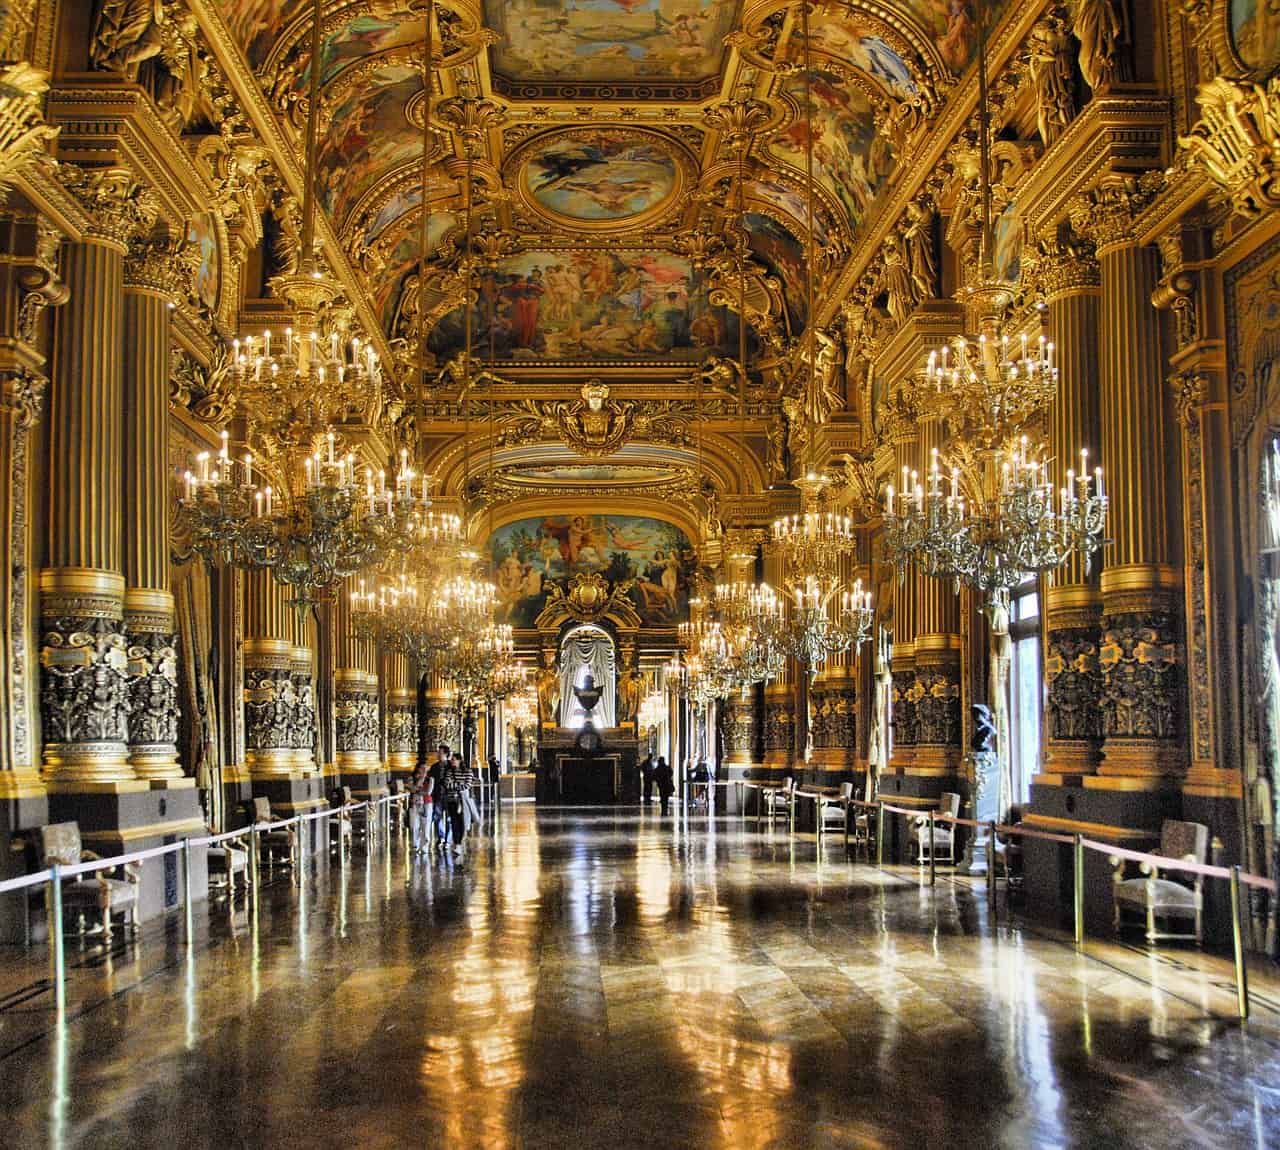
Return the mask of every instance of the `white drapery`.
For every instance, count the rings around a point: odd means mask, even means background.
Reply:
[[[588,671],[592,674],[596,687],[601,690],[601,699],[593,713],[593,724],[598,728],[612,727],[616,725],[616,682],[614,645],[608,633],[597,627],[587,625],[570,632],[562,641],[560,651],[561,700],[561,726],[576,728],[583,726],[584,712],[573,692],[573,687],[581,687]]]

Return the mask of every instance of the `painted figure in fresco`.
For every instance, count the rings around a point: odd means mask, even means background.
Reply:
[[[969,0],[931,0],[932,7],[946,22],[946,30],[936,41],[939,52],[947,66],[955,73],[962,72],[972,52],[976,36],[976,31],[969,8]]]

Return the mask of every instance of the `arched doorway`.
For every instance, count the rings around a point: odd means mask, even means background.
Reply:
[[[576,730],[583,726],[585,714],[573,692],[573,688],[582,686],[587,674],[591,674],[603,694],[593,713],[593,721],[596,727],[613,728],[616,724],[616,656],[613,638],[606,630],[593,624],[583,624],[567,631],[561,639],[559,657],[561,692],[561,726]]]

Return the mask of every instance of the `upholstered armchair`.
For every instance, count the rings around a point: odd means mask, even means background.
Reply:
[[[262,859],[271,865],[283,858],[284,864],[291,866],[295,864],[297,843],[295,824],[283,825],[287,820],[277,818],[272,812],[269,798],[259,796],[252,800],[254,824],[266,825],[267,829],[261,831],[259,839]]]
[[[124,913],[130,927],[136,932],[139,923],[140,865],[131,863],[113,868],[115,877],[103,872],[92,872],[72,877],[62,882],[61,893],[63,907],[77,912],[79,933],[84,933],[86,912],[91,912],[99,919],[104,937],[109,940],[112,933],[112,914]],[[40,830],[40,864],[42,869],[55,865],[72,866],[102,857],[83,847],[78,823],[66,822],[43,826]]]
[[[365,807],[345,812],[343,817],[352,833],[357,831],[367,839],[374,828],[369,807]],[[334,796],[337,805],[341,807],[349,806],[355,802],[350,786],[345,785],[335,789]]]
[[[1006,895],[1012,897],[1022,891],[1024,882],[1024,868],[1023,837],[1015,834],[1003,834],[997,833],[991,847],[991,856],[990,865],[996,868],[997,875],[1003,873],[1006,881]],[[1022,822],[1024,815],[1022,805],[1014,804],[1009,807],[1006,825],[1014,826]]]
[[[1113,898],[1115,927],[1118,932],[1124,924],[1124,912],[1137,912],[1144,916],[1148,943],[1173,939],[1202,941],[1203,896],[1203,876],[1171,870],[1162,878],[1157,865],[1143,862],[1138,867],[1141,877],[1126,877],[1126,861],[1113,856]],[[1162,825],[1159,848],[1153,854],[1177,860],[1204,864],[1207,857],[1209,834],[1207,825],[1166,819]],[[1190,929],[1170,929],[1176,922],[1190,922]],[[1157,929],[1162,919],[1167,929]]]
[[[916,816],[910,831],[909,848],[913,853],[917,862],[923,863],[932,855],[934,862],[953,866],[955,862],[955,825],[947,822],[934,822],[931,842],[928,816]],[[954,817],[959,815],[960,795],[950,792],[945,792],[940,795],[937,813]]]
[[[244,886],[248,886],[248,866],[249,860],[248,833],[247,829],[245,833],[234,838],[224,840],[209,849],[208,862],[212,889],[215,884],[226,892],[229,897],[234,898],[237,874]]]
[[[846,781],[840,785],[838,794],[834,796],[824,794],[817,799],[817,814],[819,829],[825,832],[832,824],[843,833],[846,827],[850,799],[852,798],[853,784]]]
[[[344,809],[344,804],[350,800],[344,796],[350,795],[350,788],[340,787],[331,791],[330,802],[335,813],[328,821],[330,829],[330,846],[335,840],[341,850],[349,848],[353,840],[353,829],[351,812]]]
[[[784,819],[789,819],[795,799],[795,779],[791,776],[787,776],[779,788],[767,787],[761,790],[760,795],[765,816],[771,824],[780,816]]]

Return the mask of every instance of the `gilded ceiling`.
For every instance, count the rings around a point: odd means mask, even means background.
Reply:
[[[431,32],[436,54],[431,166],[427,181],[430,259],[422,275],[425,0],[329,0],[322,29],[320,200],[354,265],[367,275],[368,292],[393,347],[412,355],[426,329],[427,362],[446,363],[461,347],[465,325],[461,297],[447,288],[462,247],[463,143],[438,110],[464,87],[495,105],[472,162],[476,191],[472,228],[486,257],[471,318],[477,356],[510,367],[665,365],[678,374],[710,354],[736,354],[739,293],[714,256],[745,223],[754,268],[748,303],[752,346],[785,346],[809,321],[804,258],[811,224],[823,276],[834,276],[974,53],[977,31],[966,0],[837,0],[812,11],[807,61],[795,7],[747,0],[438,0]],[[221,5],[223,19],[300,147],[310,66],[310,0],[230,0]],[[718,107],[731,100],[757,99],[765,109],[739,153]],[[814,203],[806,195],[806,158],[812,152]]]

